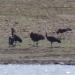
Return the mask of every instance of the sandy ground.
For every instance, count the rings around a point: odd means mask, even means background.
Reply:
[[[69,47],[69,49],[65,48],[61,48],[61,49],[57,47],[58,48],[51,48],[53,49],[49,48],[44,48],[38,47],[40,48],[34,47],[30,48],[22,49],[12,49],[14,48],[10,49],[0,49],[0,63],[3,64],[12,64],[10,63],[15,64],[75,64],[75,56],[74,58],[75,54],[74,51],[75,53],[74,49],[70,49]]]

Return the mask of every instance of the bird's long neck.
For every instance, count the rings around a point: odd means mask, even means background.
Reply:
[[[47,26],[45,24],[45,33],[46,39],[48,37],[47,34]]]
[[[47,35],[47,31],[46,33],[46,37],[49,37]]]
[[[15,31],[12,27],[11,29],[11,35],[13,36],[15,32]]]
[[[13,37],[13,32],[11,30],[11,34]]]

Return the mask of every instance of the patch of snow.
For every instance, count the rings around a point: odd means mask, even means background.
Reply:
[[[75,65],[14,65],[11,64],[7,65],[0,65],[0,75],[75,75]]]

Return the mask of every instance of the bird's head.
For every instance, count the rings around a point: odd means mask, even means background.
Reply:
[[[34,34],[35,33],[31,32],[30,31],[29,36],[33,36]]]
[[[59,31],[55,32],[58,34],[59,34]]]
[[[72,31],[72,29],[71,28],[67,28],[68,31]]]
[[[30,32],[30,34],[33,34],[33,32]]]
[[[58,29],[56,32],[58,35],[62,29]]]
[[[11,32],[15,32],[15,29],[13,28],[11,28]]]

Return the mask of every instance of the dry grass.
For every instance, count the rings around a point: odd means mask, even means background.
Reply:
[[[48,62],[63,61],[65,62],[70,61],[70,62],[71,63],[75,63],[75,58],[74,60],[75,54],[75,21],[75,2],[74,0],[70,1],[66,0],[0,0],[0,63],[19,63],[29,63],[29,59],[31,64],[32,60],[34,62],[44,62],[48,63],[44,60],[47,60]],[[47,30],[48,34],[50,35],[57,36],[56,33],[52,33],[55,32],[56,32],[57,29],[61,28],[65,28],[68,27],[72,28],[72,32],[66,33],[64,35],[65,39],[61,40],[62,42],[61,44],[55,43],[53,43],[53,47],[55,47],[51,49],[50,47],[50,43],[46,40],[41,41],[39,42],[39,46],[38,48],[34,47],[32,47],[33,42],[30,40],[29,35],[29,34],[31,31],[36,32],[40,31],[39,33],[43,34],[45,37],[45,30]],[[16,33],[23,39],[23,43],[19,44],[14,48],[9,48],[8,45],[8,38],[11,33],[10,30],[11,27],[14,27],[16,29]],[[15,24],[15,22],[18,22],[18,24]],[[46,24],[46,28],[45,27]],[[69,60],[73,60],[71,61]],[[9,21],[6,21],[7,20]]]

